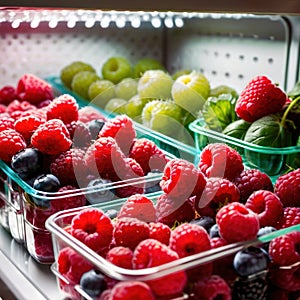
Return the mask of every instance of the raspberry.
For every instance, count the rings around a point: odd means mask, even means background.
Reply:
[[[32,135],[31,138],[31,144],[40,151],[45,154],[53,155],[57,155],[64,151],[68,150],[72,146],[72,142],[70,139],[69,133],[66,127],[62,121],[58,119],[52,119],[40,125]]]
[[[225,144],[217,143],[211,143],[206,146],[202,151],[200,155],[199,165],[199,169],[208,177],[222,177],[232,181],[236,177],[243,171],[244,167],[241,155],[234,149]]]
[[[284,235],[277,237],[270,242],[269,249],[269,254],[271,257],[274,263],[280,266],[289,266],[300,261],[300,254],[299,250],[300,242],[300,233],[299,231],[295,231]]]
[[[112,300],[155,300],[155,298],[150,288],[146,283],[137,281],[129,281],[125,282],[120,282],[115,285],[112,289],[110,293],[109,299]]]
[[[300,285],[299,274],[300,269],[299,265],[294,267],[285,269],[286,268],[272,268],[270,274],[270,281],[276,286],[282,289],[287,292],[290,292],[289,295],[291,296],[287,296],[287,300],[293,299],[298,300],[299,298]],[[273,297],[272,298],[273,294],[269,299],[278,299]],[[296,292],[294,296],[291,292]]]
[[[263,190],[259,190],[252,193],[246,202],[245,206],[249,209],[258,214],[259,219],[260,227],[271,226],[275,225],[275,224],[283,214],[283,207],[282,203],[279,198],[273,193],[269,191]]]
[[[249,209],[243,204],[238,202],[232,202],[222,207],[218,212],[216,216],[216,222],[218,226],[221,237],[225,239],[229,243],[248,240],[256,238],[257,233],[259,229],[259,219],[257,214],[253,212]]]
[[[171,196],[178,197],[186,198],[190,197],[194,195],[201,195],[206,183],[206,180],[203,174],[191,163],[183,159],[176,158],[171,160],[166,164],[162,178],[160,184],[162,191]]]
[[[274,185],[274,190],[275,192],[278,196],[283,204],[284,207],[300,207],[299,195],[300,193],[300,168],[285,174],[284,174],[278,177]]]
[[[80,148],[87,147],[91,144],[92,138],[88,125],[80,121],[72,121],[71,123],[67,124],[66,125],[68,130],[70,134],[70,137],[73,142],[73,146],[76,147]]]
[[[78,186],[78,183],[82,183],[86,178],[87,174],[86,173],[86,167],[84,161],[84,157],[85,153],[83,150],[76,148],[72,148],[68,150],[61,153],[54,159],[50,165],[50,169],[51,173],[57,177],[62,185],[71,185]]]
[[[235,110],[238,116],[248,122],[253,122],[262,117],[271,114],[277,113],[281,111],[286,101],[287,96],[281,89],[271,82],[271,80],[265,76],[256,76],[249,82],[241,93],[236,103]]]
[[[18,83],[17,86],[17,93],[20,99],[25,100],[31,103],[36,104],[48,99],[52,100],[54,96],[54,94],[51,85],[49,84],[45,81],[32,74],[25,74],[20,78]]]
[[[138,162],[134,159],[129,157],[126,157],[125,160],[127,164],[130,167],[126,170],[128,171],[126,175],[127,178],[131,178],[140,177],[144,176],[144,172],[142,168]]]
[[[74,285],[79,283],[81,278],[82,274],[92,269],[93,267],[91,263],[86,260],[71,248],[69,247],[68,247],[61,249],[58,255],[57,262],[58,272],[65,277],[71,282],[69,283]]]
[[[6,113],[6,105],[4,105],[0,103],[0,115],[4,113]]]
[[[145,138],[141,138],[135,140],[130,151],[129,156],[137,161],[141,166],[145,174],[149,173],[152,170],[158,170],[163,171],[163,170],[168,160],[164,152],[160,149],[158,147],[154,142]]]
[[[170,241],[169,245],[171,249],[178,253],[179,257],[184,257],[202,252],[211,249],[210,240],[208,234],[204,228],[194,224],[186,223],[180,225],[173,230],[171,234]]]
[[[106,256],[106,259],[113,264],[120,267],[127,269],[131,269],[133,268],[132,263],[133,253],[131,249],[127,247],[119,246],[120,247],[115,247],[109,250]]]
[[[231,298],[231,289],[223,278],[217,275],[212,275],[204,279],[197,282],[196,283],[193,289],[195,294],[195,299],[199,299],[208,300],[215,299],[230,300]]]
[[[136,133],[133,124],[133,122],[128,116],[124,115],[119,115],[114,118],[110,119],[106,121],[99,134],[99,137],[111,137],[115,139],[119,146],[125,154],[128,154],[136,136]]]
[[[25,148],[26,148],[26,143],[24,139],[21,134],[16,131],[12,129],[5,129],[7,130],[0,131],[0,159],[1,159],[9,164],[13,156],[14,155],[19,151]]]
[[[87,150],[85,156],[85,160],[88,170],[93,174],[99,174],[101,178],[114,180],[112,179],[117,178],[124,178],[126,167],[125,156],[116,142],[112,137],[99,137]]]
[[[106,119],[106,118],[100,111],[95,108],[91,106],[86,106],[84,107],[83,107],[78,110],[78,120],[84,123],[89,123],[90,121],[97,120],[101,120],[105,121]]]
[[[18,98],[18,94],[17,96],[16,89],[12,86],[8,86],[10,85],[6,86],[5,86],[0,89],[0,103],[6,105],[7,105],[14,100],[17,100]]]
[[[72,219],[71,228],[71,234],[76,238],[85,244],[93,250],[99,253],[107,248],[111,242],[113,234],[113,226],[109,217],[108,217],[101,211],[95,208],[86,208],[81,211]]]
[[[2,131],[8,129],[15,129],[14,126],[14,119],[8,116],[4,116],[0,118],[0,131]]]
[[[73,121],[77,121],[78,119],[78,108],[79,108],[75,98],[72,96],[67,94],[63,94],[52,100],[52,101],[47,107],[47,120],[54,119],[58,119],[62,120],[65,124],[69,124]]]
[[[119,211],[118,214],[118,218],[127,217],[136,218],[142,221],[147,222],[154,222],[156,219],[156,211],[153,202],[143,194],[134,194],[136,195],[131,195],[122,206]]]
[[[129,249],[134,250],[137,245],[142,241],[149,237],[149,227],[147,223],[143,221],[139,220],[135,218],[125,217],[117,219],[114,225],[114,230],[113,235],[116,245],[131,248]]]
[[[285,207],[283,210],[283,216],[280,218],[275,226],[277,229],[281,229],[289,227],[295,225],[300,224],[300,207]]]
[[[233,182],[238,188],[240,192],[240,202],[245,203],[248,198],[254,191],[261,190],[267,190],[272,192],[273,190],[273,185],[271,180],[269,176],[266,174],[257,169],[244,169],[238,176],[234,178]]]
[[[224,178],[212,177],[207,179],[206,185],[201,197],[196,197],[194,206],[197,212],[201,215],[209,216],[215,218],[217,211],[223,206],[229,203],[234,202],[239,202],[240,194],[238,188],[230,181]]]
[[[188,222],[195,218],[195,213],[194,209],[192,205],[189,201],[180,199],[173,199],[166,194],[161,194],[157,199],[156,208],[156,212],[157,222],[160,222],[172,227],[177,223]]]
[[[23,101],[15,100],[14,101],[10,103],[7,107],[6,112],[10,114],[10,116],[16,120],[17,119],[21,116],[23,112],[36,109],[36,106],[33,105],[27,101]]]
[[[43,121],[47,121],[46,116],[46,110],[43,108],[38,108],[40,109],[34,108],[27,110],[22,112],[19,117],[20,118],[31,116],[34,116],[39,118]]]
[[[22,134],[22,135],[27,142],[29,143],[32,135],[35,130],[42,124],[44,123],[44,120],[34,115],[30,115],[32,116],[27,116],[21,117],[17,120],[14,122],[15,130]]]
[[[164,244],[169,245],[170,238],[171,234],[171,230],[170,227],[162,223],[158,222],[150,222],[149,225],[150,230],[149,234],[149,238],[152,239],[158,240],[160,242]]]
[[[134,251],[133,256],[133,263],[134,269],[140,269],[149,268],[161,265],[179,259],[178,254],[167,246],[154,239],[148,239],[143,241],[138,245]],[[170,295],[182,292],[186,283],[187,279],[186,275],[184,271],[181,271],[152,280],[146,282],[151,288],[154,293],[159,296]]]

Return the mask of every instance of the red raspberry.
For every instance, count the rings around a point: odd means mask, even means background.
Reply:
[[[17,100],[18,98],[18,94],[17,96],[16,89],[12,86],[8,86],[10,85],[6,86],[5,86],[0,89],[0,103],[6,105],[7,105],[14,100]]]
[[[230,300],[232,298],[231,295],[231,289],[223,278],[217,275],[213,275],[197,282],[194,287],[193,289],[195,294],[195,299],[211,300],[214,299]]]
[[[133,267],[132,265],[133,253],[131,249],[127,247],[119,246],[120,247],[115,247],[109,250],[106,256],[106,259],[113,264],[120,267],[127,269],[132,269]]]
[[[87,150],[85,156],[85,161],[88,169],[91,173],[96,175],[99,174],[101,178],[114,180],[116,178],[124,178],[125,174],[126,166],[125,156],[116,142],[112,137],[101,137],[96,140]]]
[[[245,203],[248,198],[254,191],[261,190],[267,190],[272,192],[273,190],[273,185],[271,180],[269,176],[266,174],[257,169],[244,169],[238,176],[234,178],[233,182],[238,188],[240,192],[240,202]]]
[[[276,193],[282,202],[284,207],[300,207],[299,195],[300,193],[300,168],[285,174],[284,174],[278,177],[275,183],[274,188],[275,193]]]
[[[32,74],[25,74],[20,78],[18,83],[17,86],[17,93],[20,99],[25,100],[31,103],[36,104],[48,99],[52,100],[54,96],[54,94],[51,85],[49,84],[45,81]]]
[[[54,119],[58,119],[62,120],[65,124],[69,124],[73,121],[77,121],[78,119],[78,109],[79,107],[76,100],[73,96],[67,94],[63,94],[54,99],[53,100],[47,107],[47,111],[46,112],[47,116],[47,120]]]
[[[230,181],[224,178],[212,177],[207,179],[206,185],[201,197],[196,197],[194,206],[197,212],[201,215],[209,216],[215,218],[217,211],[223,206],[229,203],[234,202],[239,202],[240,194],[238,188]]]
[[[67,124],[66,125],[68,130],[70,134],[70,137],[73,142],[73,146],[80,148],[88,147],[91,144],[92,138],[90,131],[87,125],[87,124],[84,123],[80,121],[72,121],[71,123]]]
[[[99,133],[99,137],[111,137],[115,139],[119,146],[125,154],[128,154],[136,136],[136,133],[134,127],[133,122],[128,116],[124,115],[119,115],[114,118],[107,120],[101,129]]]
[[[169,262],[177,260],[179,257],[177,253],[169,248],[167,245],[163,244],[156,240],[152,239],[148,239],[141,242],[136,248],[133,255],[133,263],[134,269],[141,269],[154,267],[162,265]],[[151,288],[154,293],[159,296],[171,295],[182,292],[184,288],[187,281],[186,275],[184,271],[181,271],[174,273],[146,282]]]
[[[134,194],[136,195],[131,195],[122,206],[119,211],[118,214],[118,218],[127,217],[136,218],[142,221],[147,222],[154,222],[156,219],[156,210],[152,201],[144,195],[142,194]]]
[[[116,245],[131,248],[129,249],[134,250],[137,245],[142,241],[149,238],[149,227],[147,223],[143,221],[139,220],[135,218],[125,217],[121,217],[123,218],[118,218],[114,225],[114,230],[113,234]]]
[[[8,116],[4,116],[0,118],[0,131],[2,131],[8,129],[15,129],[14,126],[14,119]]]
[[[20,117],[17,121],[16,119],[15,124],[14,122],[15,130],[22,134],[22,135],[27,142],[30,143],[30,140],[33,133],[39,126],[45,122],[45,121],[37,116],[33,115],[29,116]]]
[[[138,281],[127,281],[123,282],[120,282],[115,285],[112,289],[110,293],[109,299],[112,300],[155,300],[155,298],[150,288],[146,283]]]
[[[295,231],[284,235],[277,237],[270,242],[269,249],[269,253],[274,263],[280,266],[289,266],[295,263],[300,263],[300,253],[299,249],[300,245],[300,231]]]
[[[51,173],[57,177],[62,185],[69,185],[78,186],[78,183],[83,183],[86,179],[87,175],[86,170],[84,159],[85,152],[81,149],[76,148],[72,148],[68,150],[61,153],[54,159],[50,165],[50,169]]]
[[[241,155],[234,149],[225,144],[217,143],[211,143],[206,146],[202,151],[200,155],[199,165],[199,169],[208,177],[220,177],[232,180],[236,177],[243,171],[244,167]]]
[[[16,131],[12,129],[5,129],[7,130],[0,131],[0,159],[1,159],[9,164],[13,156],[14,155],[19,151],[25,148],[26,148],[26,143],[24,139],[21,134]]]
[[[53,155],[57,155],[64,151],[68,150],[72,146],[72,142],[70,139],[69,133],[66,127],[62,121],[58,119],[54,119],[46,122],[40,125],[32,135],[31,138],[31,144],[40,151],[45,154]]]
[[[135,140],[130,151],[129,156],[137,161],[141,166],[145,174],[149,173],[152,170],[158,170],[163,171],[164,168],[168,160],[164,152],[160,149],[158,147],[154,142],[145,138],[141,138]]]
[[[150,239],[154,239],[159,241],[164,244],[169,245],[170,238],[171,234],[171,230],[170,227],[165,224],[158,222],[150,222],[149,225],[150,230],[149,237]]]
[[[285,207],[283,210],[283,216],[280,218],[275,226],[277,229],[281,229],[289,227],[295,225],[300,224],[300,207]]]
[[[23,112],[30,110],[35,110],[36,108],[37,107],[33,105],[27,101],[23,101],[15,100],[14,101],[10,103],[7,107],[6,112],[10,114],[10,116],[16,120],[17,119],[21,116]]]
[[[270,280],[273,284],[274,285],[284,290],[288,294],[286,299],[289,300],[293,299],[297,300],[299,299],[300,283],[299,275],[300,269],[300,267],[297,263],[294,267],[283,268],[277,267],[279,268],[272,268],[270,271]],[[279,298],[273,297],[272,293],[268,299],[276,300],[279,299],[281,300],[286,298],[280,298],[278,294],[275,295]],[[294,295],[290,292],[295,292],[295,295]]]
[[[31,116],[34,116],[39,118],[44,121],[47,121],[46,117],[46,113],[45,109],[41,108],[40,109],[32,108],[34,109],[30,109],[22,112],[19,117],[20,118]]]
[[[170,197],[166,194],[162,194],[157,198],[156,207],[156,213],[157,221],[165,224],[169,226],[169,227],[173,227],[175,223],[188,222],[195,218],[195,212],[192,204],[188,200],[179,198],[180,199],[174,199]]]
[[[192,163],[187,161],[183,159],[176,158],[171,160],[166,164],[162,178],[160,184],[162,191],[169,195],[169,196],[179,198],[179,197],[186,198],[190,197],[194,195],[201,195],[206,183],[206,180],[204,176]]]
[[[101,211],[95,208],[86,208],[81,211],[72,219],[71,228],[71,234],[76,238],[85,244],[93,250],[99,253],[107,248],[111,242],[113,234],[113,226],[109,217],[107,216]]]
[[[248,122],[253,122],[262,117],[271,114],[277,113],[281,111],[287,99],[287,95],[268,78],[265,76],[256,76],[249,82],[241,93],[236,103],[235,110],[238,116]]]
[[[68,247],[61,249],[58,255],[57,262],[57,264],[58,272],[69,280],[71,284],[76,285],[74,284],[79,284],[81,276],[86,272],[92,269],[93,265],[76,252],[72,248]]]
[[[0,115],[4,113],[6,113],[6,106],[0,103]]]
[[[259,219],[257,214],[253,212],[249,209],[243,204],[238,202],[234,202],[226,205],[221,208],[218,212],[216,216],[216,222],[218,225],[220,234],[226,241],[230,243],[248,240],[256,238],[257,233],[259,229]]]
[[[93,120],[101,120],[105,121],[106,119],[106,118],[100,111],[95,108],[91,106],[87,106],[80,108],[78,111],[78,120],[84,123],[87,123]]]
[[[273,193],[269,191],[263,190],[259,190],[252,193],[248,199],[245,205],[247,208],[258,214],[259,219],[260,227],[270,226],[274,226],[275,224],[283,214],[283,207],[282,203],[279,198]]]

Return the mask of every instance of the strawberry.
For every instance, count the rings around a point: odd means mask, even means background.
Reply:
[[[238,116],[248,122],[253,122],[262,117],[267,115],[276,113],[280,112],[286,102],[287,96],[284,92],[271,81],[268,77],[264,76],[256,76],[249,82],[241,93],[237,101],[236,105],[235,110]]]

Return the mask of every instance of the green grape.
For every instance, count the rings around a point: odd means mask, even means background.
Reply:
[[[165,71],[165,67],[157,60],[152,58],[142,58],[134,65],[133,70],[133,74],[134,78],[138,78],[142,76],[147,70],[161,70]]]
[[[115,94],[117,98],[128,100],[137,94],[137,87],[138,83],[135,79],[131,78],[125,78],[115,86]]]
[[[98,80],[93,82],[90,86],[88,90],[88,95],[90,100],[96,105],[102,108],[104,108],[110,99],[111,99],[116,97],[115,92],[115,86],[111,81],[107,80]]]
[[[141,118],[142,112],[144,107],[150,100],[146,98],[140,98],[140,96],[139,95],[135,95],[135,96],[128,100],[127,104],[126,105],[126,114],[131,118],[140,123],[142,123],[142,116]]]
[[[126,114],[126,107],[127,101],[123,99],[115,98],[109,100],[105,107],[105,110],[114,114]]]
[[[73,77],[73,78],[71,86],[72,90],[80,96],[84,98],[85,99],[89,99],[88,91],[91,84],[96,81],[99,80],[100,80],[100,78],[96,73],[88,71],[82,71],[78,73]]]

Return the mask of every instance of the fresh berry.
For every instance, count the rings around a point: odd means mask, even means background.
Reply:
[[[136,218],[142,221],[149,222],[154,222],[156,219],[156,210],[154,206],[154,203],[146,196],[142,194],[136,194],[131,196],[125,201],[125,202],[120,209],[118,214],[118,218],[127,217]]]
[[[195,212],[192,204],[187,200],[181,198],[177,199],[173,199],[164,193],[157,198],[156,207],[156,213],[157,221],[165,224],[172,228],[175,224],[184,222],[188,222],[195,218]]]
[[[27,101],[23,101],[15,100],[8,105],[6,111],[10,116],[16,120],[17,119],[21,116],[23,112],[36,109],[36,106]]]
[[[105,123],[106,122],[100,119],[95,119],[93,120],[92,120],[87,123],[91,136],[92,139],[95,140],[97,139],[100,131],[104,125]]]
[[[58,119],[52,119],[40,125],[36,130],[31,137],[31,144],[40,151],[45,154],[53,155],[57,155],[64,151],[68,150],[72,146],[72,142],[70,139],[69,133],[66,127],[62,121]]]
[[[230,243],[248,240],[256,238],[259,227],[259,219],[257,214],[253,212],[249,209],[243,204],[238,202],[232,202],[222,207],[218,212],[216,216],[216,222],[218,225],[220,234],[224,239]]]
[[[169,248],[167,245],[163,244],[156,240],[152,239],[146,239],[141,242],[136,248],[133,255],[133,263],[134,269],[141,269],[159,266],[169,262],[177,260],[179,257],[177,253]],[[147,282],[155,294],[159,296],[163,296],[170,295],[182,292],[187,280],[186,275],[184,271],[179,271],[172,274],[157,278]]]
[[[17,86],[17,93],[20,99],[27,101],[34,104],[37,104],[43,101],[48,99],[52,100],[54,96],[52,88],[50,84],[49,84],[45,81],[32,74],[24,74],[19,80]]]
[[[96,297],[100,295],[106,288],[105,276],[98,271],[99,270],[92,269],[87,272],[83,273],[80,280],[80,286],[84,292],[88,294],[91,297]]]
[[[14,155],[19,151],[25,148],[26,147],[26,143],[22,135],[13,129],[5,129],[7,130],[0,131],[0,159],[1,159],[5,162],[10,163],[11,160],[13,156]]]
[[[272,192],[264,190],[259,190],[252,193],[246,201],[245,206],[249,209],[258,214],[259,219],[260,227],[273,226],[279,219],[283,214],[283,206],[278,196]]]
[[[206,146],[202,151],[200,155],[200,159],[198,165],[200,170],[208,177],[220,177],[232,180],[236,177],[243,171],[244,167],[241,155],[234,149],[229,146],[225,144],[219,143],[211,143]]]
[[[285,207],[283,210],[283,216],[278,221],[276,225],[274,225],[277,229],[281,229],[289,227],[295,225],[300,224],[300,207]]]
[[[12,118],[8,115],[9,116],[4,116],[0,118],[0,131],[2,131],[8,129],[15,129],[14,126],[14,122],[15,122],[13,118]]]
[[[290,172],[286,174],[284,174],[278,177],[275,183],[274,188],[275,193],[277,194],[283,204],[284,207],[300,207],[300,203],[298,195],[299,195],[300,191],[300,169],[296,169],[296,170]]]
[[[111,181],[107,179],[98,178],[91,180],[87,185],[88,191],[90,192],[86,192],[86,197],[90,204],[96,204],[110,201],[114,199],[115,197],[115,189],[112,184],[112,181]]]
[[[93,120],[100,120],[105,121],[106,119],[106,117],[97,109],[91,106],[84,106],[78,110],[78,120],[84,123],[88,123]]]
[[[72,96],[68,94],[63,94],[52,100],[51,102],[47,107],[47,120],[54,119],[58,119],[62,120],[65,124],[69,124],[73,121],[77,121],[78,119],[78,111],[79,107],[75,98]]]
[[[78,148],[82,148],[87,147],[91,144],[92,138],[91,132],[90,131],[88,125],[80,121],[72,121],[71,123],[67,124],[66,125],[68,130],[70,134],[70,137],[73,142],[73,146]]]
[[[12,86],[6,85],[8,86],[3,86],[0,90],[0,103],[6,105],[7,105],[14,100],[18,99],[18,96],[16,92],[16,89]]]
[[[50,165],[50,169],[51,173],[55,175],[60,181],[62,185],[72,185],[76,186],[80,184],[84,183],[87,175],[85,171],[86,171],[86,167],[84,161],[84,157],[85,153],[83,150],[76,148],[72,148],[68,150],[63,152],[62,152],[54,159]]]
[[[257,238],[261,238],[262,236],[267,235],[271,233],[276,231],[277,229],[275,227],[269,226],[264,226],[266,227],[261,227],[258,232],[257,234]],[[269,252],[269,242],[265,242],[267,243],[263,243],[259,246],[262,248],[267,252]]]
[[[210,229],[209,232],[210,238],[220,237],[219,229],[218,224],[214,224]]]
[[[209,300],[215,299],[230,300],[231,298],[231,289],[223,278],[217,275],[211,275],[195,283],[195,285],[193,289],[194,293],[195,294],[194,299],[198,299]]]
[[[146,182],[145,185],[145,189],[144,193],[147,194],[156,192],[161,191],[160,183],[162,176],[162,172],[158,170],[153,170],[149,172],[148,172],[145,177]],[[158,178],[157,175],[160,175]]]
[[[229,203],[234,202],[239,202],[240,194],[238,188],[230,181],[224,178],[215,177],[211,177],[207,179],[205,187],[203,192],[200,197],[196,197],[194,205],[197,212],[201,215],[209,216],[215,218],[217,211],[223,206]]]
[[[156,299],[153,294],[150,288],[146,283],[139,281],[123,281],[125,282],[120,282],[115,285],[110,292],[109,299],[110,300],[154,300]]]
[[[166,164],[162,178],[160,184],[162,191],[167,194],[171,197],[173,196],[178,197],[187,198],[191,197],[195,195],[199,196],[201,195],[206,183],[206,180],[203,174],[191,163],[184,159],[175,158],[171,160]]]
[[[200,216],[190,221],[191,224],[195,224],[195,225],[203,227],[209,234],[211,228],[215,223],[215,222],[214,218],[207,216]]]
[[[267,115],[274,114],[280,112],[286,102],[287,96],[283,91],[266,76],[257,76],[252,79],[246,86],[242,92],[241,92],[236,104],[235,110],[238,116],[248,122],[253,122],[262,117]]]
[[[154,142],[145,138],[141,138],[135,140],[130,151],[129,156],[137,161],[141,166],[145,174],[149,173],[152,170],[158,170],[163,171],[164,168],[167,162],[167,158],[164,152],[160,149],[158,147]]]
[[[52,174],[45,174],[38,176],[35,180],[34,179],[33,188],[39,191],[48,192],[57,192],[60,187],[61,187],[60,182],[57,177]]]
[[[131,269],[133,268],[132,263],[133,253],[131,249],[127,247],[120,246],[116,246],[109,250],[106,256],[106,259],[113,264],[119,267],[121,267],[127,269]]]
[[[121,217],[123,218],[118,218],[114,224],[114,230],[113,235],[116,245],[131,248],[129,249],[134,250],[137,245],[142,241],[149,238],[149,226],[146,222],[139,220],[135,218],[125,217]]]
[[[255,191],[260,190],[264,190],[273,191],[273,185],[271,180],[269,176],[261,171],[257,169],[244,169],[238,176],[234,178],[233,182],[238,188],[240,192],[240,202],[245,203],[249,196]]]
[[[157,240],[164,244],[169,245],[170,238],[171,234],[171,230],[170,227],[162,223],[158,222],[150,222],[149,225],[150,230],[149,234],[149,238]]]
[[[95,208],[88,208],[81,211],[72,219],[71,228],[71,234],[76,238],[82,242],[96,252],[100,253],[108,247],[111,242],[113,234],[113,226],[110,218],[101,211]]]

